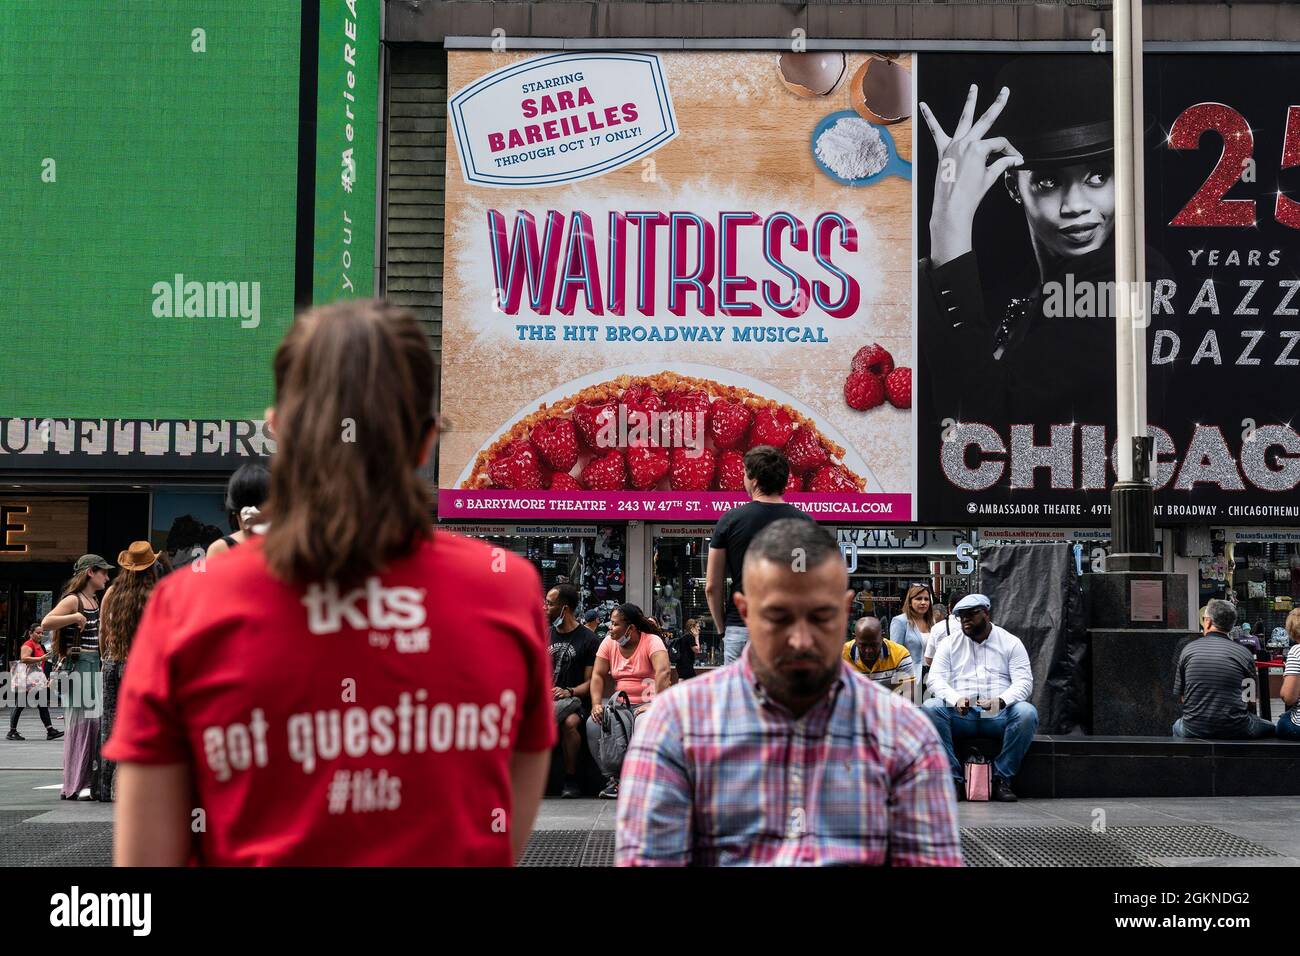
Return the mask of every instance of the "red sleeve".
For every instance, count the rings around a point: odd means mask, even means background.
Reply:
[[[170,589],[164,581],[149,599],[124,669],[112,735],[103,753],[109,760],[150,764],[186,763],[192,757],[178,713],[166,642],[176,631],[169,609]]]
[[[547,751],[554,747],[557,737],[552,694],[551,667],[548,647],[549,631],[543,607],[539,602],[533,601],[529,621],[527,640],[528,685],[523,710],[523,718],[514,747],[515,751],[530,752]],[[534,593],[541,585],[534,570],[531,589],[520,593]]]

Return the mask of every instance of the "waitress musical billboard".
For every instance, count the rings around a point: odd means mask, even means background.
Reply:
[[[443,409],[451,425],[441,441],[439,517],[708,519],[745,500],[743,454],[757,444],[781,447],[791,463],[790,500],[818,516],[839,521],[913,521],[911,83],[909,58],[846,54],[580,52],[548,55],[484,52],[449,53],[449,118],[454,148],[448,150]]]

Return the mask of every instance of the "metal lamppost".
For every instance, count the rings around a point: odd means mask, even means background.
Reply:
[[[1146,376],[1146,329],[1149,302],[1145,294],[1145,249],[1143,203],[1143,177],[1142,0],[1114,0],[1113,86],[1115,134],[1114,169],[1116,191],[1115,292],[1118,478],[1111,491],[1112,549],[1106,568],[1113,571],[1158,571],[1163,566],[1155,545],[1154,494],[1150,478],[1152,444],[1147,425]]]

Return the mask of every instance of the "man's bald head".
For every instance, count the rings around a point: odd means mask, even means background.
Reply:
[[[882,626],[879,618],[872,616],[865,616],[858,619],[855,625],[855,639],[861,644],[872,642],[879,643],[882,638]]]
[[[855,623],[855,641],[862,659],[869,664],[873,664],[878,660],[882,650],[884,641],[881,622],[879,618],[872,616],[864,616]]]

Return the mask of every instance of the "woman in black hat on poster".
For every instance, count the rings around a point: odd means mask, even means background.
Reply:
[[[1111,83],[1109,57],[1027,57],[1012,58],[997,74],[998,96],[982,114],[977,109],[980,88],[971,84],[958,122],[946,131],[925,102],[919,106],[939,153],[930,226],[930,256],[920,262],[918,285],[921,347],[929,368],[937,416],[1004,426],[1010,422],[1109,424],[1114,416],[1115,390],[1113,308],[1075,309],[1070,290],[1114,282],[1115,204]],[[1034,258],[1019,275],[991,276],[979,263],[973,241],[975,213],[989,191],[1000,192],[1022,212]],[[1061,284],[1052,302],[1054,283]]]

